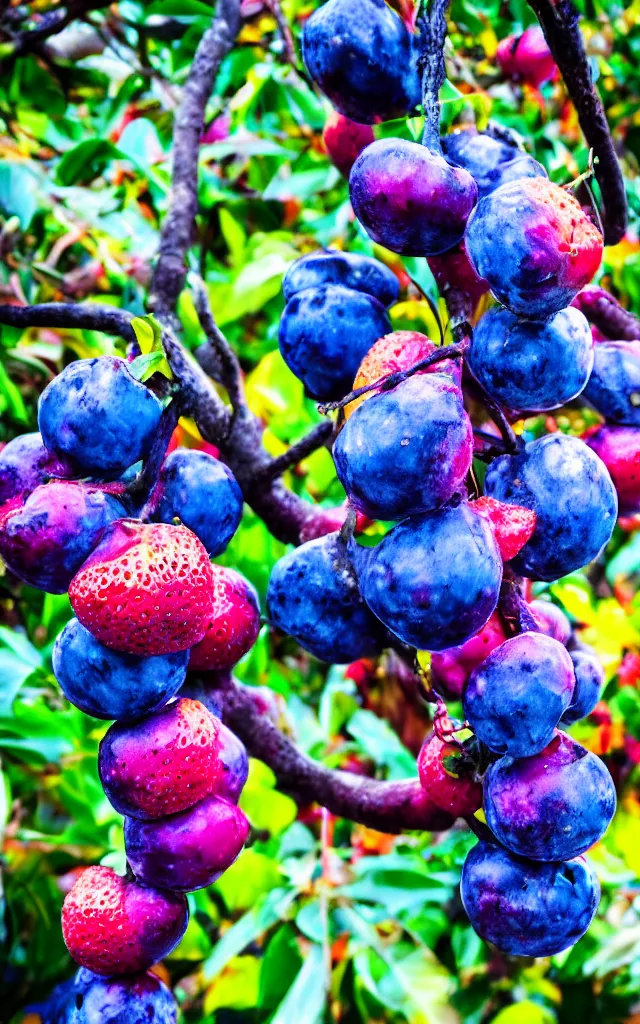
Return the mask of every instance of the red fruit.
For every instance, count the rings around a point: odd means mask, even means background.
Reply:
[[[461,757],[461,750],[457,745],[443,742],[434,733],[424,743],[418,756],[418,770],[421,783],[431,803],[457,817],[464,817],[472,814],[482,806],[482,785],[474,781],[470,774],[453,775],[455,768],[450,762]],[[443,763],[443,759],[447,759],[446,768]]]
[[[234,570],[212,564],[212,609],[207,617],[204,637],[190,652],[189,670],[224,670],[232,668],[248,651],[256,641],[260,627],[258,599],[255,590],[243,576]]]
[[[556,77],[558,70],[541,28],[537,26],[532,26],[519,36],[510,36],[501,41],[497,49],[496,58],[504,75],[516,81],[525,81],[536,87]]]
[[[84,870],[65,898],[62,910],[62,932],[69,952],[76,962],[99,975],[131,974],[146,970],[173,950],[183,936],[188,920],[186,897],[172,892],[146,887],[116,874],[112,869],[104,866],[93,866]]]
[[[532,536],[536,523],[536,513],[529,509],[516,505],[510,505],[489,497],[481,497],[471,503],[470,507],[479,515],[490,523],[502,558],[505,562],[515,557]]]
[[[106,529],[100,542],[71,582],[68,595],[77,618],[102,644],[120,651],[147,656],[172,653],[187,649],[200,641],[205,634],[212,607],[213,572],[206,548],[187,527],[164,524],[146,524],[133,520],[118,520]]]
[[[628,426],[614,426],[604,425],[596,429],[587,431],[583,436],[585,441],[596,453],[604,463],[609,471],[618,495],[620,516],[630,516],[640,512],[640,428]]]
[[[339,113],[333,112],[326,121],[323,131],[323,141],[328,154],[332,162],[344,176],[348,178],[351,168],[359,155],[374,139],[373,131],[370,125],[364,125],[353,121]]]
[[[494,612],[479,632],[463,644],[431,655],[431,669],[434,685],[438,691],[443,690],[446,696],[460,697],[464,686],[473,670],[484,661],[493,650],[505,641],[506,637],[502,621],[498,613]]]
[[[428,257],[428,263],[442,295],[446,295],[448,291],[455,290],[465,292],[469,295],[474,309],[481,297],[489,292],[487,283],[477,275],[468,258],[463,241],[454,248],[440,255]]]
[[[354,390],[375,382],[391,373],[408,369],[434,352],[437,346],[427,337],[416,331],[402,330],[388,334],[377,340],[367,353],[361,363],[354,381]],[[371,391],[351,402],[345,409],[345,416],[348,418],[360,404],[377,392]],[[446,362],[429,367],[425,372],[433,372],[447,366]]]

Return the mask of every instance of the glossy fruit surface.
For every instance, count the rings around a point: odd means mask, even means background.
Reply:
[[[529,605],[529,610],[536,622],[540,631],[553,638],[565,646],[572,635],[572,628],[569,619],[561,609],[550,601],[542,599],[534,599]]]
[[[456,762],[460,760],[460,749],[456,744],[444,742],[434,733],[423,744],[418,757],[418,770],[421,783],[428,797],[435,806],[450,813],[455,817],[464,817],[474,814],[482,804],[482,785],[473,779],[472,775],[456,768]]]
[[[399,330],[391,333],[377,340],[364,357],[357,372],[353,385],[354,390],[373,383],[390,374],[408,369],[432,354],[436,348],[435,344],[425,335],[419,332],[408,330]],[[373,390],[355,399],[345,407],[345,418],[349,417],[357,407],[377,392]],[[425,372],[437,372],[448,365],[444,363],[431,365]]]
[[[595,653],[579,650],[571,651],[571,659],[573,663],[575,674],[575,685],[571,703],[562,716],[561,723],[566,726],[571,725],[590,714],[600,699],[605,680],[605,673],[601,662]]]
[[[473,670],[484,661],[487,656],[506,639],[503,622],[498,612],[494,612],[478,632],[462,644],[431,654],[431,673],[433,682],[438,692],[443,692],[445,696],[460,697],[464,686]]]
[[[505,75],[515,81],[525,81],[537,87],[556,76],[559,73],[541,27],[535,24],[529,27],[520,36],[509,36],[499,43],[496,54],[497,61]]]
[[[447,161],[468,171],[476,182],[480,199],[502,185],[521,178],[548,177],[543,166],[527,153],[504,140],[470,129],[462,129],[446,135],[442,138],[443,151]]]
[[[177,1024],[177,1004],[170,990],[156,975],[150,972],[113,978],[104,978],[85,968],[79,968],[74,977],[53,992],[50,1007],[50,1017],[43,1017],[43,1024],[151,1024]]]
[[[155,518],[169,524],[177,518],[201,540],[210,556],[214,557],[224,551],[239,526],[243,509],[242,493],[231,470],[223,463],[204,452],[187,449],[178,449],[167,456],[160,473],[160,497]]]
[[[397,300],[399,292],[399,283],[397,277],[385,264],[363,254],[321,249],[307,254],[294,261],[288,268],[282,283],[283,294],[287,302],[296,294],[307,289],[331,284],[367,294],[378,300],[383,306],[388,307]]]
[[[594,349],[594,363],[592,372],[583,395],[600,414],[611,424],[640,427],[640,341],[605,341],[597,344]]]
[[[223,670],[233,668],[255,643],[260,629],[260,613],[257,593],[251,584],[239,573],[232,569],[212,564],[212,607],[207,620],[204,638],[191,649],[189,665],[191,670]]]
[[[9,441],[0,452],[0,506],[10,499],[22,494],[28,494],[51,477],[56,478],[66,478],[74,475],[72,466],[65,460],[45,448],[40,434],[36,432],[20,435]]]
[[[216,780],[216,794],[232,802],[237,803],[248,777],[249,765],[246,748],[239,738],[223,723],[219,721],[218,728],[219,745],[218,756],[222,770],[222,776]]]
[[[511,560],[518,553],[531,537],[535,529],[536,517],[535,512],[522,506],[510,505],[486,496],[482,496],[474,500],[470,506],[473,511],[484,518],[490,523],[501,557],[504,562]]]
[[[640,428],[604,425],[585,439],[589,447],[596,453],[606,466],[610,474],[617,493],[620,515],[633,515],[640,512]]]
[[[339,113],[335,112],[330,115],[325,124],[322,135],[324,145],[332,162],[347,178],[353,165],[361,151],[375,139],[371,126],[360,124]]]

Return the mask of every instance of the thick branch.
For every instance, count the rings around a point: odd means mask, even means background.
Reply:
[[[590,286],[583,289],[575,299],[573,305],[580,309],[590,322],[596,326],[606,337],[615,340],[640,340],[640,319],[623,307],[613,296],[603,289],[595,286]]]
[[[447,12],[450,0],[431,0],[429,11],[421,14],[418,20],[418,26],[420,30],[420,53],[418,65],[422,81],[422,100],[425,120],[422,143],[434,153],[442,155],[442,148],[440,138],[440,110],[439,93],[446,76],[444,57],[444,48],[447,32]]]

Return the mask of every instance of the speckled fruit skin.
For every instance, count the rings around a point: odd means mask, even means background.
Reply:
[[[157,976],[149,972],[131,976],[104,978],[84,968],[80,968],[71,980],[58,987],[59,995],[54,992],[51,1018],[44,1017],[43,1024],[151,1024],[177,1024],[177,1004],[170,990]]]
[[[243,812],[233,803],[216,796],[209,796],[189,809],[158,821],[144,822],[131,818],[125,818],[124,834],[127,858],[137,878],[146,884],[181,892],[190,892],[210,885],[235,861],[242,849],[249,830],[249,824]]]
[[[492,398],[507,409],[540,412],[558,408],[579,395],[587,384],[594,362],[594,345],[588,321],[580,311],[572,307],[561,310],[545,321],[520,320],[508,310],[494,307],[483,315],[474,330],[467,357],[467,363],[473,375]]]
[[[310,75],[338,112],[362,124],[370,124],[404,116],[420,103],[420,84],[416,62],[417,52],[413,38],[399,17],[381,0],[329,0],[305,22],[302,35],[303,58]]]
[[[283,632],[293,636],[303,648],[319,659],[331,663],[348,663],[366,656],[372,656],[380,651],[382,634],[379,625],[362,600],[347,552],[336,532],[301,545],[280,559],[272,570],[267,593],[267,609],[271,623]]]
[[[474,180],[464,169],[451,166],[443,157],[436,155],[423,146],[410,141],[390,138],[378,140],[366,148],[354,163],[349,180],[351,201],[356,215],[371,238],[392,251],[405,255],[425,256],[443,253],[461,241],[469,217],[477,201],[477,187]]]
[[[560,720],[562,725],[569,726],[589,715],[599,701],[605,681],[605,675],[603,667],[595,652],[577,650],[570,653],[575,673],[575,686],[573,696],[570,704]]]
[[[98,765],[101,782],[106,795],[112,805],[119,813],[143,820],[152,820],[185,810],[215,791],[223,770],[218,757],[219,739],[216,719],[200,702],[186,698],[181,699],[137,722],[129,724],[114,722],[100,743]]]
[[[462,488],[472,460],[473,438],[471,423],[464,409],[462,392],[453,380],[443,374],[415,374],[391,390],[375,394],[351,415],[338,435],[333,447],[333,456],[338,477],[356,509],[372,519],[391,520],[432,510],[447,501]]]
[[[77,619],[102,643],[117,650],[145,656],[173,653],[190,647],[204,638],[212,607],[213,573],[206,549],[194,534],[184,527],[164,524],[145,524],[132,520],[121,520],[107,529],[100,543],[72,581],[68,592]]]
[[[618,497],[620,515],[633,515],[640,512],[640,428],[604,425],[585,439],[588,445],[605,464],[612,478]]]
[[[591,280],[601,261],[603,242],[602,236],[583,211],[576,199],[562,188],[542,178],[518,180],[501,186],[480,201],[469,219],[465,237],[466,251],[476,272],[487,281],[494,296],[516,315],[533,319],[544,319],[570,304],[580,289]]]
[[[532,156],[504,140],[495,138],[488,134],[478,132],[474,129],[464,129],[450,133],[442,138],[443,151],[447,161],[466,170],[476,182],[480,199],[505,183],[524,178],[547,177],[547,171]]]
[[[124,359],[108,356],[79,360],[66,367],[44,390],[39,400],[38,422],[45,446],[62,457],[70,457],[77,466],[88,474],[102,476],[117,475],[148,454],[160,420],[162,406],[153,393],[130,374]]]
[[[212,609],[207,619],[206,630],[203,639],[192,648],[189,663],[190,670],[224,670],[233,668],[255,643],[260,629],[260,614],[257,593],[250,583],[237,571],[222,566],[212,565]]]
[[[593,407],[611,424],[640,427],[640,341],[605,341],[596,344],[594,351],[594,363],[592,372],[583,395]]]
[[[463,867],[461,882],[461,897],[466,912],[475,931],[507,955],[533,957],[552,956],[575,944],[587,930],[596,912],[600,898],[599,882],[591,865],[583,858],[564,863],[535,863],[516,857],[497,845],[480,841],[468,854]]]
[[[406,643],[422,650],[438,651],[463,643],[480,630],[496,607],[502,575],[502,564],[490,526],[465,504],[452,508],[444,508],[409,519],[396,525],[374,549],[359,548],[357,570],[361,592],[367,604],[388,629]]]
[[[283,279],[282,286],[284,297],[287,302],[296,294],[304,290],[331,284],[367,294],[378,300],[384,307],[388,307],[397,300],[399,293],[399,283],[395,274],[386,266],[377,260],[359,253],[342,252],[338,250],[318,250],[300,257],[290,265]]]
[[[420,781],[429,799],[434,805],[456,817],[464,817],[474,814],[482,804],[482,785],[468,775],[451,775],[451,765],[443,765],[443,758],[456,759],[460,754],[460,748],[454,744],[444,742],[433,733],[423,744],[418,756],[417,764]]]
[[[502,621],[498,613],[494,612],[477,634],[473,636],[462,644],[439,652],[434,652],[431,658],[431,672],[433,684],[437,691],[448,697],[460,698],[464,686],[473,670],[484,661],[487,656],[506,639]]]
[[[371,125],[364,125],[354,121],[335,111],[328,117],[323,130],[322,137],[325,148],[332,162],[347,179],[351,169],[360,152],[375,139]]]
[[[501,843],[517,855],[540,861],[569,860],[585,852],[604,834],[615,812],[616,792],[609,771],[601,760],[564,733],[558,731],[548,746],[537,755],[522,760],[503,757],[489,768],[484,780],[484,810],[488,825]]]
[[[482,496],[471,503],[470,507],[474,512],[487,520],[491,525],[501,557],[504,562],[511,560],[518,553],[531,537],[535,528],[536,516],[532,510],[517,506],[504,503],[488,497]]]
[[[526,81],[536,87],[556,77],[558,70],[541,28],[536,25],[528,28],[519,36],[509,36],[499,43],[496,54],[497,61],[504,75],[516,81]]]
[[[434,352],[437,346],[425,335],[415,331],[403,330],[388,334],[377,340],[362,360],[353,384],[354,390],[375,382],[391,373],[407,370]],[[377,392],[371,391],[359,397],[345,407],[345,417],[349,418],[356,408]],[[432,365],[425,372],[435,372],[448,364]]]
[[[575,683],[573,663],[565,647],[556,640],[541,633],[525,632],[506,640],[489,654],[486,660],[473,671],[463,693],[464,714],[477,738],[493,751],[519,758],[526,758],[538,753],[549,744],[560,719],[572,700]]]
[[[552,581],[578,569],[595,559],[610,539],[616,519],[617,503],[614,486],[604,463],[577,437],[554,433],[528,443],[519,455],[502,455],[491,464],[485,478],[485,493],[500,500],[533,509],[537,517],[535,530],[532,537],[512,562],[515,571],[531,579]]]
[[[53,481],[36,488],[26,499],[22,506],[16,498],[0,509],[0,555],[10,570],[21,580],[41,590],[57,594],[65,593],[74,576],[99,542],[106,527],[127,513],[116,498],[88,485],[66,481]]]
[[[155,518],[166,523],[171,523],[176,518],[197,535],[212,558],[223,552],[239,526],[243,510],[243,500],[242,493],[231,470],[224,464],[207,453],[190,449],[177,449],[166,458],[159,475],[160,495]]]
[[[71,955],[77,963],[100,975],[134,974],[147,969],[174,949],[184,934],[188,919],[187,899],[176,893],[158,890],[124,878],[106,866],[94,866],[84,870],[64,900],[62,911],[62,927],[64,939]]]
[[[67,460],[62,459],[44,447],[41,435],[37,432],[18,436],[9,441],[0,452],[0,505],[21,494],[29,494],[49,478],[67,478],[74,475],[74,470]]]
[[[189,657],[188,651],[150,657],[127,654],[109,649],[95,639],[75,617],[65,627],[56,640],[52,657],[54,673],[67,699],[86,714],[102,719],[134,720],[161,707],[178,692],[185,679]]]
[[[324,284],[296,292],[288,302],[280,322],[279,335],[280,351],[289,368],[303,383],[309,395],[320,400],[332,400],[340,398],[349,391],[361,360],[374,342],[392,328],[384,306],[371,295],[335,284]]]

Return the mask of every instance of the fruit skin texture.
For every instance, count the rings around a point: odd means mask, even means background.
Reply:
[[[532,535],[535,528],[536,518],[535,514],[532,510],[521,507],[500,502],[484,496],[475,500],[471,505],[472,510],[483,517],[491,524],[499,551],[503,561],[509,561],[519,552]]]
[[[564,733],[558,732],[548,746],[536,756],[516,760],[505,756],[489,768],[484,781],[484,809],[488,825],[501,843],[517,855],[540,861],[569,860],[585,852],[604,834],[614,814],[616,803],[616,793],[609,771],[601,760]]]
[[[104,978],[84,968],[80,968],[74,977],[54,990],[51,1007],[52,1016],[44,1018],[46,1024],[150,1024],[176,1024],[177,1014],[177,1004],[170,990],[157,976],[149,972],[135,975],[112,978]]]
[[[71,582],[68,595],[77,618],[102,643],[117,650],[145,656],[173,653],[191,647],[203,638],[211,612],[213,575],[206,549],[194,534],[183,526],[160,524],[145,524],[132,520],[121,520],[106,530],[100,543]]]
[[[446,251],[461,241],[469,217],[477,201],[477,185],[465,169],[451,166],[443,157],[431,152],[424,146],[403,139],[381,139],[368,146],[354,163],[349,180],[351,200],[355,214],[374,241],[397,253],[416,256],[437,255]]]
[[[443,151],[447,161],[466,170],[476,181],[479,198],[483,198],[498,187],[508,182],[524,178],[547,177],[547,173],[543,166],[527,153],[501,139],[497,139],[488,134],[478,132],[473,129],[464,129],[450,133],[442,138]]]
[[[347,179],[351,169],[357,157],[367,145],[374,141],[374,135],[370,126],[361,124],[350,119],[339,113],[333,112],[325,123],[322,135],[324,145],[332,162]]]
[[[302,381],[311,396],[320,400],[332,400],[340,398],[349,391],[362,358],[377,339],[391,330],[391,325],[384,306],[374,296],[337,284],[324,284],[296,292],[288,302],[280,322],[279,335],[280,350],[285,361],[294,374]]]
[[[425,358],[433,354],[437,346],[425,335],[415,331],[401,330],[390,333],[377,340],[362,360],[353,384],[354,390],[373,383],[392,373],[407,370]],[[373,391],[360,396],[345,407],[345,418],[349,417],[357,407],[377,392]],[[436,372],[448,364],[435,364],[422,372]]]
[[[145,884],[180,892],[190,892],[210,885],[235,861],[241,851],[249,831],[249,824],[244,814],[235,804],[216,796],[209,796],[189,809],[158,821],[144,822],[131,818],[125,818],[124,830],[127,858],[137,878]]]
[[[399,283],[395,274],[386,266],[377,260],[359,253],[342,252],[338,250],[317,250],[299,258],[290,265],[283,279],[282,286],[284,296],[287,303],[296,293],[327,284],[332,284],[367,294],[378,300],[384,307],[388,307],[397,300],[399,293]]]
[[[593,369],[583,395],[610,424],[640,427],[640,342],[618,341],[602,341],[595,346]]]
[[[45,446],[62,457],[70,457],[80,469],[89,474],[107,476],[117,475],[148,454],[162,414],[162,406],[153,393],[130,374],[124,359],[108,356],[79,360],[66,367],[44,390],[39,400],[38,422]]]
[[[511,182],[501,186],[480,201],[469,218],[465,238],[467,254],[477,274],[486,280],[495,298],[514,313],[525,318],[544,319],[569,305],[581,288],[591,280],[601,261],[603,242],[602,236],[583,211],[576,199],[560,187],[541,177]]]
[[[73,475],[73,469],[66,460],[62,459],[44,447],[41,435],[36,432],[13,437],[0,452],[0,505],[21,494],[30,493],[50,477],[69,477]]]
[[[233,668],[255,643],[260,629],[260,614],[257,593],[251,584],[237,571],[222,566],[212,565],[212,609],[208,617],[203,639],[192,648],[189,663],[190,670],[213,671]]]
[[[293,636],[303,648],[319,659],[331,663],[348,663],[380,652],[383,631],[363,601],[347,552],[337,532],[305,543],[279,560],[272,570],[267,593],[267,609],[271,623],[283,632]]]
[[[486,660],[474,670],[464,690],[463,705],[465,716],[478,739],[496,753],[505,753],[514,758],[526,758],[538,753],[550,743],[559,720],[569,706],[573,696],[575,681],[573,663],[565,647],[556,640],[541,633],[525,632],[508,639],[490,653]]]
[[[465,411],[461,391],[452,379],[442,374],[415,374],[391,390],[375,394],[352,414],[338,435],[333,448],[333,456],[338,477],[356,509],[372,519],[392,520],[428,511],[444,503],[462,488],[472,460],[473,438],[471,423]]]
[[[531,538],[511,563],[515,571],[531,579],[551,581],[576,570],[595,559],[610,539],[616,519],[617,503],[614,487],[604,463],[578,438],[555,433],[527,443],[520,454],[501,456],[490,465],[485,478],[485,493],[491,497],[532,509],[537,514],[536,527]]]
[[[176,893],[157,890],[124,878],[106,866],[92,866],[83,871],[64,900],[62,911],[62,927],[64,940],[71,955],[77,963],[100,975],[134,974],[146,970],[174,949],[186,930],[188,915],[186,899]]]
[[[219,746],[218,755],[223,774],[216,782],[216,794],[236,804],[248,777],[249,766],[247,751],[240,739],[226,726],[222,722],[218,723]]]
[[[640,512],[640,429],[631,427],[604,425],[585,438],[588,445],[603,461],[611,475],[617,493],[619,504],[620,515],[633,515]]]
[[[22,506],[16,498],[0,509],[0,554],[11,571],[24,582],[50,593],[61,594],[67,590],[71,581],[98,543],[107,527],[126,514],[124,507],[115,497],[89,485],[65,481],[54,481],[38,486],[27,498]]]
[[[572,632],[570,621],[560,608],[549,601],[537,599],[530,603],[529,610],[533,616],[541,632],[553,638],[565,646],[569,640]]]
[[[302,51],[304,62],[311,76],[338,112],[362,124],[370,124],[404,116],[420,102],[420,84],[416,62],[417,52],[411,35],[399,17],[389,9],[383,0],[329,0],[305,22],[302,37]]]
[[[422,650],[439,651],[464,642],[480,630],[496,607],[502,575],[502,564],[490,526],[465,504],[452,508],[444,508],[405,520],[394,527],[374,549],[359,548],[357,570],[362,594],[367,604],[389,630],[406,643]]]
[[[456,759],[460,754],[460,748],[454,744],[444,742],[434,733],[424,743],[419,753],[417,762],[420,781],[430,801],[439,808],[450,813],[455,817],[464,817],[474,814],[482,804],[482,786],[468,775],[453,775],[449,764],[443,766],[443,758]]]
[[[434,685],[438,692],[443,692],[447,696],[460,697],[464,686],[473,670],[484,661],[487,656],[506,639],[502,621],[498,613],[494,612],[477,634],[460,645],[434,653],[431,658],[431,674]]]
[[[468,854],[463,867],[461,882],[461,895],[465,910],[475,931],[505,954],[532,957],[551,956],[571,946],[580,939],[590,925],[599,904],[600,888],[596,874],[584,857],[565,863],[534,863],[514,856],[504,849],[491,843],[479,842]]]
[[[218,754],[220,745],[216,720],[201,702],[185,698],[179,700],[133,724],[113,723],[100,743],[98,765],[101,782],[106,795],[112,805],[119,813],[143,820],[152,820],[187,809],[216,790],[218,782],[223,776]]]
[[[106,647],[93,637],[77,619],[73,618],[57,637],[52,656],[54,673],[67,699],[86,714],[102,719],[133,720],[158,709],[177,693],[185,679],[189,657],[189,651],[149,657],[132,655],[115,651]]]
[[[243,496],[232,472],[226,465],[204,452],[187,449],[180,449],[173,452],[166,458],[159,475],[160,495],[156,516],[159,521],[170,523],[177,518],[198,536],[212,558],[223,552],[239,526],[243,510]]]
[[[593,340],[588,322],[580,311],[572,307],[561,310],[545,321],[520,320],[508,310],[494,307],[482,316],[474,331],[467,358],[469,368],[476,379],[493,399],[508,409],[541,412],[557,408],[579,395],[585,388],[594,363]]]
[[[445,294],[451,287],[467,293],[474,310],[482,297],[488,293],[489,289],[487,284],[475,271],[470,262],[462,240],[456,247],[436,256],[430,256],[427,261],[436,281],[441,294]]]
[[[589,715],[599,701],[605,680],[604,670],[600,661],[595,653],[579,650],[571,652],[571,658],[575,673],[575,686],[573,696],[570,704],[560,720],[563,725],[569,726]]]
[[[541,28],[537,25],[528,27],[519,37],[509,36],[499,43],[496,54],[497,61],[504,75],[516,81],[523,80],[536,87],[556,77],[558,70]]]

